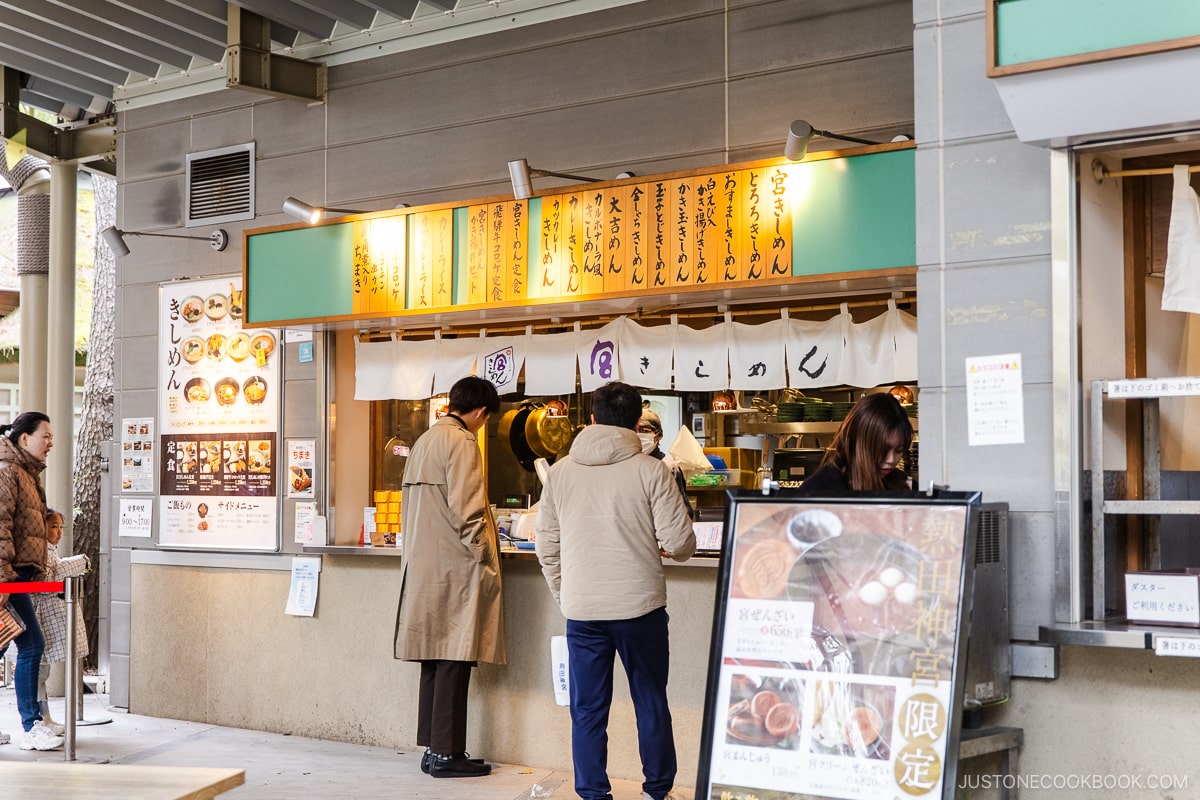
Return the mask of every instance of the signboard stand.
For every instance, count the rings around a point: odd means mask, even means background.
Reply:
[[[717,800],[781,800],[785,798],[864,800],[880,797],[953,798],[956,783],[975,541],[980,494],[942,492],[938,496],[865,494],[820,499],[730,491],[714,621],[696,797]]]

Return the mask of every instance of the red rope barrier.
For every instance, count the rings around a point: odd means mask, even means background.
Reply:
[[[61,580],[56,582],[22,582],[0,583],[0,594],[7,594],[48,593],[60,593],[65,591],[64,584]]]

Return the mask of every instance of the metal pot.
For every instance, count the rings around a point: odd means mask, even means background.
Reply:
[[[526,441],[525,430],[525,423],[533,409],[529,406],[525,405],[518,408],[510,410],[503,415],[499,424],[498,431],[499,440],[506,449],[513,454],[522,467],[529,472],[534,471],[534,462],[537,456]]]
[[[524,430],[526,442],[536,455],[550,459],[554,458],[568,446],[572,437],[572,428],[569,418],[563,414],[553,413],[559,410],[555,407],[539,406],[532,411],[526,419]]]

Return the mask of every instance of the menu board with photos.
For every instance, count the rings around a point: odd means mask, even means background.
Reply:
[[[963,590],[971,585],[978,493],[949,493],[942,497],[871,495],[832,499],[802,498],[731,491],[711,651],[697,796],[720,800],[950,798],[954,796],[969,609]]]
[[[159,545],[222,550],[278,550],[277,513],[277,478],[280,383],[278,330],[242,328],[243,294],[239,278],[168,283],[161,287],[159,373],[160,443]]]

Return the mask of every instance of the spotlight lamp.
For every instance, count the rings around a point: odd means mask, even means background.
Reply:
[[[588,183],[601,181],[606,179],[589,177],[532,168],[528,164],[526,158],[508,161],[508,166],[515,199],[526,199],[532,196],[533,192],[532,177],[554,177]],[[617,179],[621,179],[634,177],[635,173],[628,171],[617,174]]]
[[[144,237],[182,239],[188,239],[202,241],[208,241],[213,249],[219,252],[225,250],[229,241],[227,232],[222,229],[217,229],[209,236],[195,236],[180,234],[166,234],[143,232],[124,232],[113,225],[101,231],[101,235],[115,257],[122,257],[131,253],[124,237]]]
[[[359,210],[328,208],[311,205],[294,197],[287,197],[282,206],[282,211],[286,214],[313,225],[330,216],[341,216],[352,214],[366,213]]]
[[[795,120],[790,124],[784,149],[784,156],[790,161],[801,161],[806,155],[810,141],[815,136],[869,145],[878,144],[877,142],[855,137],[830,132],[813,128],[806,120]]]

